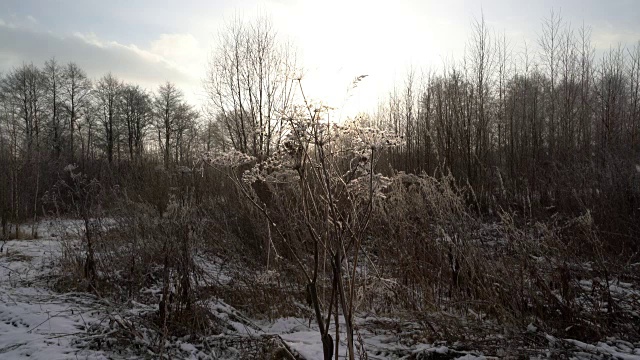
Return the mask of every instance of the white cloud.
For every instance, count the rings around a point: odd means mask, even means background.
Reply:
[[[612,47],[617,47],[619,44],[623,46],[634,46],[640,39],[640,33],[631,31],[623,31],[609,27],[604,28],[594,28],[592,38],[595,49],[606,50]]]
[[[87,43],[100,48],[104,48],[105,44],[98,38],[96,34],[92,32],[88,33],[87,33],[76,32],[72,35],[82,40]]]
[[[16,28],[16,26],[13,22],[9,21],[5,21],[4,19],[0,18],[0,27],[10,28],[12,29]]]
[[[140,48],[134,44],[127,45],[121,44],[115,41],[105,41],[101,39],[94,33],[87,33],[87,34],[76,32],[73,36],[92,46],[109,51],[110,50],[115,52],[119,51],[130,52],[149,62],[161,64],[171,68],[177,68],[176,64],[166,59],[162,56]]]
[[[150,51],[170,59],[174,59],[183,60],[198,51],[198,41],[192,34],[161,34],[159,38],[151,43]]]
[[[161,34],[160,37],[152,42],[149,51],[151,53],[161,57],[175,66],[182,71],[196,77],[203,77],[202,69],[206,58],[205,51],[196,38],[192,34],[186,34]]]
[[[132,82],[153,90],[161,83],[165,81],[173,82],[184,91],[188,100],[196,103],[199,99],[196,94],[201,88],[200,77],[188,63],[182,63],[188,56],[183,54],[193,54],[198,42],[184,40],[189,39],[189,35],[162,35],[159,40],[153,42],[150,49],[145,49],[133,44],[128,45],[102,39],[94,33],[75,33],[70,36],[61,36],[46,32],[34,30],[30,27],[6,23],[0,19],[0,59],[0,71],[5,72],[26,61],[40,66],[48,59],[54,57],[61,63],[75,62],[94,78],[98,78],[109,72],[128,82]],[[171,51],[172,46],[176,47],[175,53]]]
[[[13,29],[29,29],[34,30],[38,25],[37,19],[30,15],[24,16],[24,17],[16,15],[17,14],[13,14],[7,18],[0,18],[0,27],[3,27]]]

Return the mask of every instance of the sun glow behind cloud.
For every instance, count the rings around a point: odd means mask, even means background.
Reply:
[[[301,56],[304,67],[303,82],[306,91],[313,98],[324,102],[333,107],[342,108],[343,114],[352,115],[360,110],[371,110],[377,103],[379,98],[389,91],[395,82],[404,77],[405,70],[413,64],[426,62],[435,63],[439,61],[440,48],[434,32],[424,31],[424,23],[433,22],[428,13],[413,13],[401,4],[386,2],[360,1],[333,1],[305,2],[283,9],[274,9],[275,20],[295,41],[301,47]],[[360,75],[369,75],[356,89],[348,90],[353,79]]]

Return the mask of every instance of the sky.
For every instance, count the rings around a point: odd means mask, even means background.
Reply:
[[[261,14],[270,17],[280,38],[295,44],[303,73],[303,86],[308,97],[341,109],[346,113],[370,110],[396,85],[401,86],[410,68],[417,72],[440,69],[448,59],[460,59],[468,42],[471,22],[482,17],[496,33],[503,34],[516,52],[522,51],[525,43],[535,47],[543,19],[553,10],[575,28],[585,25],[591,27],[593,44],[600,51],[619,44],[634,44],[640,41],[640,0],[458,0],[370,1],[348,0],[271,0],[267,1],[197,0],[170,1],[166,0],[0,0],[0,72],[6,72],[25,62],[40,65],[54,56],[60,63],[75,62],[94,79],[110,72],[124,80],[153,90],[166,81],[172,81],[183,90],[187,99],[195,105],[203,104],[205,96],[202,81],[206,74],[208,60],[216,46],[218,34],[230,20],[239,17],[249,20]],[[355,76],[368,75],[355,90],[347,90]]]

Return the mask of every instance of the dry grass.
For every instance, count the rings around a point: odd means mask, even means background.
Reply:
[[[439,178],[398,174],[382,199],[376,199],[360,255],[354,304],[359,312],[415,320],[423,327],[413,335],[428,341],[442,340],[483,342],[481,334],[499,333],[506,327],[525,329],[529,323],[555,336],[597,341],[608,335],[632,340],[640,336],[633,324],[637,323],[638,302],[615,289],[626,286],[632,291],[640,289],[640,280],[634,273],[634,254],[614,253],[600,237],[588,211],[574,218],[553,217],[542,220],[533,219],[513,210],[501,210],[491,219],[477,215],[473,192],[468,186],[458,186],[451,176]],[[311,262],[312,253],[295,197],[287,187],[274,187],[269,212],[278,223],[286,224],[287,241],[270,235],[263,218],[233,192],[193,207],[189,204],[172,207],[160,218],[152,207],[128,202],[112,218],[113,224],[94,233],[98,279],[94,291],[120,301],[134,300],[164,308],[147,320],[171,334],[202,333],[207,326],[215,328],[215,317],[209,316],[206,301],[218,297],[251,317],[271,319],[286,316],[311,317],[312,311],[306,303],[305,282],[294,269],[294,255]],[[85,251],[77,239],[67,242],[63,255],[64,286],[86,290],[87,280],[84,276]],[[321,301],[328,304],[331,291],[330,261],[321,252],[318,291]],[[209,255],[227,264],[221,271],[233,280],[220,283],[209,270],[201,268],[195,257],[205,260]],[[151,296],[148,289],[157,289]]]
[[[387,201],[378,205],[368,248],[375,271],[369,271],[375,282],[388,286],[371,286],[365,305],[392,313],[407,309],[417,314],[427,312],[444,312],[465,318],[509,324],[521,327],[533,322],[553,334],[596,340],[610,334],[633,339],[640,335],[633,327],[638,305],[611,292],[612,284],[629,278],[630,269],[622,264],[631,263],[632,255],[608,254],[604,241],[599,238],[589,212],[571,219],[551,218],[544,222],[528,219],[512,211],[501,211],[498,218],[490,222],[478,216],[465,205],[464,198],[474,198],[471,189],[457,187],[451,177],[435,178],[401,174],[388,194]],[[637,290],[640,285],[637,281],[633,285]]]

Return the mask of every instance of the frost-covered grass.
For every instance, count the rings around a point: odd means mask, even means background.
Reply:
[[[301,359],[322,359],[322,343],[311,311],[306,305],[280,296],[290,296],[276,289],[282,280],[271,272],[258,272],[231,264],[216,256],[200,252],[195,257],[201,281],[194,291],[200,294],[197,304],[203,309],[199,316],[209,318],[209,328],[197,334],[168,334],[156,323],[159,298],[162,291],[159,280],[145,285],[134,299],[118,302],[107,294],[65,291],[58,285],[63,276],[59,261],[63,247],[77,239],[79,223],[72,221],[38,223],[39,239],[7,241],[0,256],[0,359],[140,359],[164,357],[178,359],[220,359],[269,358],[276,348],[282,348]],[[543,326],[533,323],[520,327],[510,325],[471,311],[467,315],[442,309],[417,318],[410,312],[381,315],[362,311],[355,317],[357,345],[365,348],[368,359],[427,359],[431,358],[468,359],[520,356],[540,358],[612,359],[640,359],[640,338],[634,342],[606,336],[592,343],[576,339],[555,337]],[[264,293],[264,299],[273,303],[291,302],[296,310],[291,313],[295,316],[278,317],[276,313],[261,315],[254,310],[235,307],[234,304],[254,304],[241,297],[260,293]],[[638,308],[640,290],[633,281],[612,281],[608,288],[619,303],[633,310]],[[341,355],[345,355],[345,320],[340,316]],[[585,278],[579,285],[588,290],[599,285]],[[335,338],[335,324],[328,331]],[[249,289],[250,283],[259,284],[259,288]],[[223,296],[233,294],[228,300]]]

